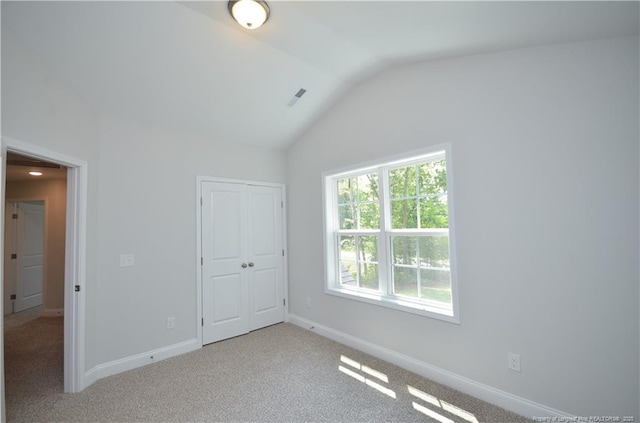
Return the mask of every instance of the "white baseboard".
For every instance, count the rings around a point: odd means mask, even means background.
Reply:
[[[97,373],[97,366],[85,372],[85,374],[84,378],[80,387],[78,391],[79,392],[90,386],[98,380]]]
[[[87,387],[99,379],[137,368],[172,357],[200,349],[203,346],[195,339],[191,339],[183,342],[121,359],[116,360],[95,366],[85,373],[85,382],[84,387]]]
[[[289,314],[289,322],[318,334],[391,363],[419,375],[515,413],[529,418],[536,417],[573,417],[572,415],[534,402],[500,390],[459,375],[375,344],[308,320],[293,314]]]
[[[63,316],[64,314],[64,309],[62,308],[58,308],[56,309],[44,309],[42,313],[43,318],[44,317],[56,317]]]

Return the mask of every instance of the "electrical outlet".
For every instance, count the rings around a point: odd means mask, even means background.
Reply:
[[[167,329],[174,329],[175,327],[175,317],[171,317],[167,318]]]
[[[120,257],[120,267],[130,267],[134,265],[134,255],[132,254],[121,254]]]
[[[519,354],[509,353],[508,356],[508,369],[512,370],[513,371],[519,372],[521,371],[520,360],[520,356]]]

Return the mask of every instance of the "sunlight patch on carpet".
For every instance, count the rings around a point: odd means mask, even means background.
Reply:
[[[375,381],[344,366],[339,365],[338,370],[345,374],[390,397],[396,400],[396,393],[391,389],[386,387]],[[357,361],[343,355],[340,356],[340,361],[366,374],[366,375],[374,377],[383,382],[388,384],[388,377],[387,375],[368,366],[363,365]]]
[[[407,385],[409,393],[415,397],[444,410],[471,423],[478,423],[477,417],[471,413],[447,402],[440,400],[436,397],[411,386]],[[451,420],[413,401],[413,408],[443,423],[451,422]],[[436,417],[432,414],[438,415],[440,417]]]

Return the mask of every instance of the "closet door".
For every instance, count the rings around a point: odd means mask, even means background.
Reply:
[[[284,320],[283,269],[284,260],[283,255],[282,191],[280,187],[250,185],[239,183],[206,182],[202,183],[202,211],[201,215],[202,265],[203,345],[246,333]]]
[[[250,331],[284,321],[283,270],[282,225],[282,196],[281,189],[277,187],[250,186],[248,204],[249,230],[248,257],[250,269],[249,276],[250,298],[249,302],[250,318]]]
[[[247,227],[246,222],[246,185],[237,184],[202,182],[202,267],[203,345],[249,332],[248,291],[248,265],[245,260],[246,252]]]

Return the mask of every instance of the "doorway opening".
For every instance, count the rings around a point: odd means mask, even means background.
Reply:
[[[6,339],[7,326],[18,318],[22,323],[32,325],[31,320],[37,320],[41,315],[57,316],[59,332],[63,339],[60,355],[57,359],[58,367],[62,361],[63,384],[58,376],[57,392],[63,391],[67,393],[79,392],[87,386],[84,358],[85,345],[84,336],[85,314],[87,187],[87,165],[85,161],[6,137],[2,137],[2,157],[0,162],[3,192],[0,197],[4,203],[0,209],[4,213],[11,204],[20,203],[28,204],[42,201],[44,206],[44,250],[42,304],[5,317],[4,313],[16,310],[11,297],[4,298],[8,289],[4,282],[4,260],[0,261],[3,266],[3,288],[0,292],[0,302],[4,311],[0,316],[0,323]],[[58,173],[57,177],[52,177],[58,187],[58,193],[44,194],[24,192],[17,194],[13,191],[17,183],[11,173],[15,171],[25,174],[24,170],[44,173]],[[2,368],[7,380],[9,373],[6,368],[8,361],[2,361]],[[3,233],[3,255],[13,253],[7,250]],[[6,400],[11,387],[8,383],[3,393]],[[53,223],[54,208],[61,216]],[[6,342],[3,347],[5,355],[10,347]],[[26,170],[29,166],[41,168]],[[49,332],[56,332],[50,327]]]
[[[4,340],[5,388],[7,411],[10,417],[12,409],[20,409],[25,401],[31,401],[25,392],[40,393],[46,390],[61,393],[64,389],[64,282],[67,173],[66,166],[14,153],[9,151],[6,155],[4,233],[4,269],[3,273],[4,313]]]

